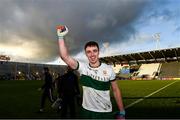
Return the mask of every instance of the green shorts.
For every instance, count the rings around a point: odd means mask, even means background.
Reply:
[[[95,112],[87,110],[81,107],[80,116],[81,119],[113,119],[114,117],[113,113],[111,112]]]

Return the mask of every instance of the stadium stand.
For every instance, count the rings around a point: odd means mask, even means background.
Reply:
[[[119,73],[117,73],[116,77],[119,79],[129,79],[131,75],[130,70],[130,66],[128,65],[122,65],[120,71],[119,69]]]
[[[101,61],[106,63],[109,64],[114,64],[112,65],[119,64],[133,64],[154,63],[169,62],[176,61],[180,62],[180,48],[169,48],[171,49],[166,49],[158,50],[143,52],[133,53],[121,55],[112,56],[102,57],[100,59]]]
[[[180,77],[180,48],[169,48],[171,49],[166,49],[158,50],[143,52],[133,53],[121,55],[104,57],[101,57],[100,60],[102,62],[113,65],[113,69],[114,69],[116,73],[118,78],[123,79],[127,79],[139,77],[144,78],[148,77],[147,78],[151,79],[155,78],[162,79],[166,79],[170,78],[179,79]],[[0,61],[0,80],[5,80],[3,79],[10,80],[38,80],[42,79],[42,71],[45,66],[50,68],[50,72],[51,72],[54,78],[59,74],[63,74],[67,66],[61,65],[36,64],[28,63],[10,62],[10,57],[9,57],[2,55]]]
[[[133,53],[121,55],[112,56],[102,57],[100,58],[101,62],[105,62],[105,63],[114,65],[115,66],[120,64],[122,67],[124,64],[128,64],[130,67],[130,74],[124,74],[125,76],[124,78],[130,79],[138,78],[138,77],[142,78],[155,79],[153,78],[160,79],[169,79],[167,78],[176,79],[180,79],[180,48],[170,48],[168,49],[155,50],[151,51],[143,52]],[[134,65],[135,65],[136,69],[132,71],[131,66]],[[118,73],[117,72],[118,77],[123,75],[121,71],[121,75]],[[139,70],[137,70],[137,69],[139,65],[141,66]]]
[[[7,62],[1,62],[0,67],[0,80],[9,79],[14,79],[14,68],[15,68],[14,64],[10,63],[7,64]]]
[[[163,79],[170,78],[180,78],[180,62],[170,62],[168,63],[162,63],[162,66],[160,72],[159,78]]]
[[[154,79],[157,73],[159,73],[159,71],[158,71],[161,64],[159,63],[153,63],[149,64],[142,64],[139,69],[138,72],[137,76],[135,77],[145,78]]]
[[[119,64],[121,65],[117,65],[113,66],[113,70],[115,71],[117,79],[130,79],[133,74],[138,71],[138,70],[140,66],[140,65],[135,64],[131,65],[125,64],[123,65]]]
[[[122,68],[122,66],[120,65],[115,65],[117,66],[112,66],[113,69],[115,73],[119,73]]]
[[[56,78],[59,73],[61,75],[64,74],[64,72],[67,66],[63,65],[56,65],[40,64],[25,63],[15,62],[8,62],[0,61],[1,62],[0,67],[0,80],[42,80],[43,74],[43,67],[49,67],[50,71],[54,78]]]

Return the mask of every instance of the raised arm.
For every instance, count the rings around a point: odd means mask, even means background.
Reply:
[[[57,26],[58,43],[59,47],[59,54],[62,60],[69,66],[73,69],[77,69],[78,65],[78,62],[73,58],[69,55],[68,50],[66,46],[64,38],[65,36],[68,32],[68,28],[65,26]]]

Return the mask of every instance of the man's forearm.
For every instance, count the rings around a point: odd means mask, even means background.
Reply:
[[[120,111],[123,111],[124,110],[123,101],[122,103],[122,98],[120,90],[116,90],[114,93],[114,96],[118,107]]]
[[[62,60],[66,62],[68,58],[69,54],[68,53],[67,48],[65,44],[65,41],[63,39],[59,40],[61,39],[58,40],[59,46],[59,54],[62,59]]]
[[[112,81],[111,84],[113,93],[118,107],[121,112],[122,110],[123,112],[124,108],[122,100],[121,92],[118,86],[116,81]]]
[[[59,39],[58,41],[59,47],[59,54],[62,60],[69,66],[73,69],[76,69],[78,65],[77,61],[75,60],[69,55],[68,50],[66,46],[65,41],[63,39]]]

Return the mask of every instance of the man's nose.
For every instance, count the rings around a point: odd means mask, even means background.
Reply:
[[[91,56],[94,56],[94,54],[95,53],[91,52]]]

